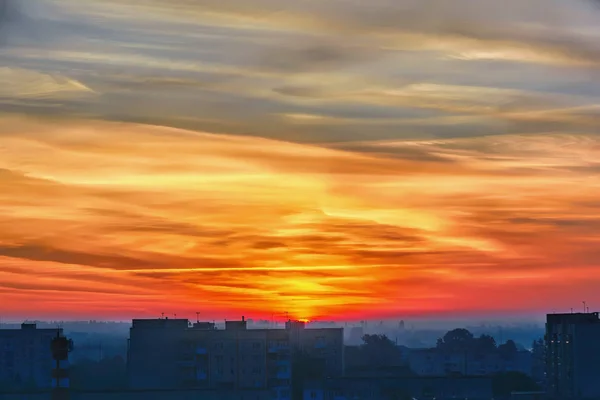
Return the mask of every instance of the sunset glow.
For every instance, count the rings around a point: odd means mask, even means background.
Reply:
[[[535,312],[600,301],[600,138],[597,125],[600,84],[591,81],[600,60],[598,24],[600,12],[576,1],[568,7],[555,0],[532,1],[564,15],[554,41],[546,37],[554,22],[511,0],[495,13],[462,0],[447,2],[474,15],[451,11],[438,0],[439,15],[427,17],[414,2],[377,0],[372,12],[396,10],[378,26],[370,25],[375,18],[360,18],[364,6],[352,1],[181,1],[181,6],[166,6],[167,2],[36,0],[23,12],[23,26],[10,25],[0,52],[0,314],[5,317],[125,318],[173,313],[191,318],[198,311],[208,318],[265,317],[285,314],[303,320],[432,315],[460,315],[515,311]],[[569,48],[561,45],[583,26],[591,29]],[[412,20],[393,7],[398,2],[412,10]],[[463,24],[464,32],[453,32],[449,21]],[[39,17],[38,31],[25,29]],[[58,27],[67,20],[73,23],[71,30]],[[525,25],[523,14],[538,24]]]

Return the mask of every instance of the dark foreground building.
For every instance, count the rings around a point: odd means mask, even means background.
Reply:
[[[405,399],[434,400],[468,399],[473,400],[489,400],[493,398],[492,387],[492,378],[488,377],[408,377],[404,378],[344,378],[310,382],[304,387],[303,400],[401,400]]]
[[[546,380],[548,399],[553,400],[595,400],[600,399],[600,320],[598,312],[592,313],[548,314],[547,318],[545,339],[546,347]]]
[[[242,400],[259,400],[266,398],[273,400],[290,400],[292,396],[292,368],[294,354],[301,352],[321,361],[328,376],[334,377],[343,375],[343,328],[307,329],[303,323],[289,321],[285,329],[247,329],[246,321],[227,321],[224,329],[217,329],[213,323],[199,322],[191,325],[187,319],[159,319],[134,320],[130,333],[128,353],[128,375],[129,389],[146,390],[201,389],[205,391],[201,398],[216,393]]]
[[[56,383],[54,373],[55,366],[51,346],[52,341],[58,335],[62,335],[62,329],[38,329],[35,323],[23,323],[20,329],[0,329],[0,390],[51,389]],[[64,377],[60,382],[62,387],[69,386],[68,378]],[[62,360],[61,368],[67,368],[69,360]]]

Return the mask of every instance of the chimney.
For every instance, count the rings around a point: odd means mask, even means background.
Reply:
[[[245,317],[243,315],[242,317],[242,321],[245,321]]]

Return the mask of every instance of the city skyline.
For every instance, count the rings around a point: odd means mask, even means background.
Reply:
[[[179,1],[177,6],[158,1],[102,0],[0,0],[0,111],[0,314],[3,318],[63,316],[74,319],[111,319],[158,316],[162,311],[193,319],[199,309],[208,320],[244,316],[267,319],[286,312],[294,319],[356,320],[401,317],[457,318],[579,310],[584,300],[593,312],[599,303],[600,141],[598,134],[600,9],[591,1],[452,1],[371,0],[368,5],[348,0],[311,1]]]

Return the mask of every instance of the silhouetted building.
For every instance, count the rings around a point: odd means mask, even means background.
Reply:
[[[410,368],[416,373],[421,376],[467,375],[470,376],[482,376],[495,374],[501,372],[515,371],[530,375],[532,366],[532,353],[528,351],[519,351],[513,354],[509,357],[506,357],[496,350],[478,352],[458,351],[454,352],[436,348],[410,350],[408,357]]]
[[[388,379],[384,378],[357,378],[353,377],[309,382],[304,386],[303,395],[303,400],[390,400],[410,398],[416,398],[426,400],[434,399],[439,400],[461,399],[478,400],[488,400],[493,397],[492,380],[488,377],[429,377],[395,378]]]
[[[227,321],[225,330],[216,330],[214,324],[206,323],[197,323],[191,326],[187,320],[155,319],[153,320],[133,320],[130,336],[128,359],[129,386],[133,389],[158,389],[191,388],[211,390],[220,389],[224,391],[246,391],[254,393],[258,390],[269,391],[272,399],[290,399],[291,365],[291,351],[288,333],[283,330],[259,329],[246,330],[246,321]]]
[[[70,390],[68,399],[71,400],[272,400],[272,395],[268,391],[258,390],[252,390],[240,391],[223,389],[213,390],[181,389],[161,390],[141,390]],[[28,392],[0,393],[0,399],[5,400],[54,400],[50,391],[29,391]]]
[[[545,369],[546,365],[545,346],[544,341],[541,339],[533,341],[532,351],[532,361],[531,376],[537,384],[543,387],[545,386]]]
[[[35,323],[23,323],[20,329],[0,329],[0,386],[9,389],[45,389],[53,387],[55,383],[53,379],[53,371],[55,367],[51,347],[52,340],[56,337],[57,333],[62,334],[62,329],[38,329]],[[63,387],[68,387],[68,379],[64,379],[60,382]],[[61,361],[61,367],[66,369],[69,360]]]
[[[259,390],[268,391],[271,399],[287,400],[291,398],[292,356],[297,349],[312,357],[322,360],[327,376],[341,376],[343,372],[343,328],[306,329],[303,323],[289,321],[284,329],[248,329],[244,318],[240,321],[226,321],[225,329],[216,329],[214,324],[201,322],[191,325],[186,319],[170,319],[133,320],[128,347],[128,380],[130,389],[160,389],[187,388],[247,392],[250,400]]]
[[[286,324],[286,330],[290,332],[290,342],[294,350],[299,350],[313,359],[321,360],[327,377],[339,377],[344,375],[344,332],[343,328],[307,328],[304,322],[296,321],[288,321]]]
[[[547,393],[550,399],[563,400],[579,400],[600,398],[600,320],[598,312],[592,313],[548,314],[547,318],[545,339],[546,345],[546,379]]]

